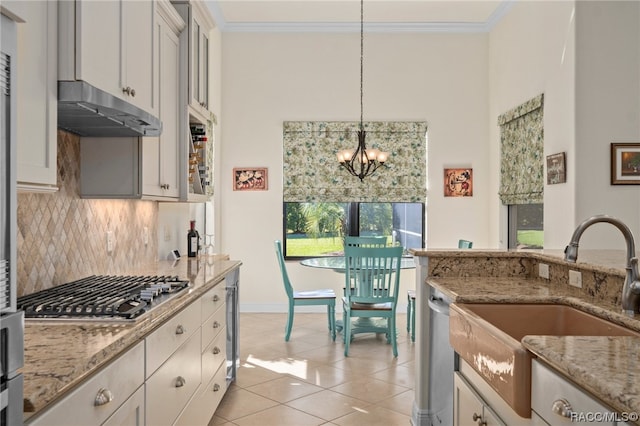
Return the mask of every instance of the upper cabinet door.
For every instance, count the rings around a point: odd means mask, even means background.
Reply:
[[[214,27],[214,23],[210,13],[201,1],[174,0],[172,2],[177,10],[188,24],[189,28],[188,88],[188,100],[191,111],[199,115],[199,119],[203,121],[210,119],[210,57],[210,37]]]
[[[72,79],[85,81],[100,89],[119,97],[151,114],[157,114],[158,105],[153,92],[153,63],[152,59],[153,39],[153,22],[155,1],[131,1],[127,0],[105,1],[75,0],[75,9],[68,4],[64,6],[67,14],[75,13],[75,35],[73,39],[75,46],[75,66]]]
[[[22,20],[17,26],[17,97],[16,107],[17,171],[18,190],[48,192],[57,190],[57,21],[57,3],[44,0],[31,1],[3,0],[1,5]]]

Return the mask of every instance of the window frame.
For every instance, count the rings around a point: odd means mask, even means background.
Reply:
[[[361,202],[353,201],[346,203],[337,203],[340,204],[348,204],[348,211],[346,215],[345,214],[347,231],[344,235],[355,236],[360,236],[360,210],[361,204],[376,204],[372,202]],[[303,204],[303,202],[283,202],[282,206],[283,216],[282,242],[283,248],[283,253],[285,260],[302,260],[310,258],[323,257],[336,257],[339,255],[324,255],[302,256],[295,256],[287,255],[287,240],[286,236],[287,228],[287,223],[286,204],[293,203]],[[425,239],[426,221],[425,217],[426,207],[426,202],[382,202],[378,204],[388,203],[389,204],[419,204],[421,208],[421,224],[422,246],[425,247]]]

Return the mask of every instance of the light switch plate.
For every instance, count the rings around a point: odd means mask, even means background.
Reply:
[[[571,270],[569,272],[569,285],[579,288],[582,288],[582,281],[581,272],[577,271]]]
[[[539,277],[541,278],[548,279],[550,278],[549,273],[549,264],[539,263]]]

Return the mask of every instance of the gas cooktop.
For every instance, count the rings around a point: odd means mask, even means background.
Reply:
[[[189,287],[189,281],[180,279],[176,276],[132,276],[95,275],[17,298],[17,307],[25,312],[25,319],[52,320],[57,320],[61,319],[72,320],[130,321],[139,319],[142,315],[170,299]]]

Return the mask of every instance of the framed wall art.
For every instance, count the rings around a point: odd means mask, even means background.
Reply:
[[[473,173],[472,168],[444,168],[444,193],[445,197],[468,197],[473,196]]]
[[[561,153],[553,154],[546,157],[547,163],[547,184],[557,184],[566,182],[566,158],[565,151]]]
[[[631,184],[640,185],[640,142],[638,143],[611,143],[611,185]]]
[[[262,191],[268,189],[268,168],[264,167],[246,167],[242,168],[233,168],[233,190],[238,191]]]

